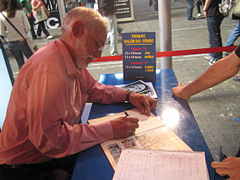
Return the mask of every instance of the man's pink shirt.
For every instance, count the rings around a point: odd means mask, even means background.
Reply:
[[[45,162],[53,158],[59,158],[74,154],[97,144],[113,139],[113,132],[111,124],[109,122],[93,126],[85,124],[79,124],[80,117],[86,102],[97,102],[104,103],[123,102],[126,97],[126,90],[98,83],[90,74],[87,69],[78,70],[64,44],[61,40],[57,40],[38,50],[25,64],[22,68],[14,84],[8,107],[6,118],[0,136],[0,164],[24,164]]]

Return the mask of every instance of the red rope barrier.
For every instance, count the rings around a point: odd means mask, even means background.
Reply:
[[[170,51],[158,52],[156,53],[156,57],[162,57],[177,56],[190,55],[197,54],[214,53],[218,52],[229,51],[229,52],[234,50],[237,46],[228,46],[226,47],[222,47],[206,48],[196,49],[184,50]],[[105,56],[97,59],[92,63],[99,62],[115,61],[119,61],[123,59],[122,55],[117,55],[119,56]]]

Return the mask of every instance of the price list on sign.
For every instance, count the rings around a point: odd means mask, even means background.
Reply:
[[[155,81],[156,79],[156,53],[155,32],[146,32],[144,33],[124,33],[122,34],[123,56],[123,64],[124,80],[129,81],[143,80],[144,81]]]

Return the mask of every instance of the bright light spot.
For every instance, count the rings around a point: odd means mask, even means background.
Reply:
[[[179,123],[179,118],[180,120],[179,113],[176,109],[172,108],[166,108],[165,110],[164,108],[162,115],[162,119],[165,125],[172,128],[176,127]]]
[[[122,79],[123,77],[123,73],[115,73],[114,75],[116,79]]]

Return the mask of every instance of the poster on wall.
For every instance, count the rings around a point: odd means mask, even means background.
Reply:
[[[114,4],[116,12],[117,20],[118,22],[129,21],[134,21],[134,15],[133,4],[133,0],[114,0]]]
[[[57,0],[43,0],[45,5],[45,6],[50,13],[50,17],[45,21],[48,29],[56,29],[61,27],[61,23],[59,11]]]
[[[143,32],[139,33],[124,33],[122,34],[123,56],[123,66],[124,80],[127,81],[134,81],[138,80],[149,81],[155,81],[156,79],[156,43],[155,32]]]

